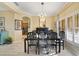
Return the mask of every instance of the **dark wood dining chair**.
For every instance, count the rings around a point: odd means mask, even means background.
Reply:
[[[64,49],[64,45],[65,33],[64,31],[60,31],[59,34],[61,41],[60,40],[61,44],[62,48],[63,46],[63,51]]]
[[[45,49],[46,50],[45,54],[49,53],[48,52],[47,50],[48,44],[47,39],[47,35],[44,31],[40,31],[39,34],[39,38],[38,36],[39,40],[39,44],[38,49],[38,54],[40,54],[41,50],[41,49]]]
[[[57,37],[57,33],[53,32],[48,32],[48,36],[47,36],[49,40],[48,39],[48,43],[50,46],[55,48],[55,52],[57,55],[57,42],[56,41]]]
[[[33,47],[31,46],[35,46],[35,52],[37,55],[37,40],[33,40],[38,38],[35,37],[36,33],[32,32],[29,32],[27,36],[27,43],[28,47],[27,52],[29,55],[29,49]]]

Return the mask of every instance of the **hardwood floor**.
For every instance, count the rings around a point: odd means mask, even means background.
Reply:
[[[20,40],[20,41],[12,43],[13,44],[5,45],[0,45],[0,55],[5,56],[39,56],[35,54],[34,49],[31,49],[32,53],[31,51],[30,54],[24,53],[24,49],[22,48],[24,48],[23,44],[23,40]],[[65,46],[65,49],[60,52],[62,53],[54,54],[50,54],[47,56],[52,56],[50,55],[55,56],[73,56],[73,54],[69,52],[66,48]],[[43,54],[40,55],[45,56]]]

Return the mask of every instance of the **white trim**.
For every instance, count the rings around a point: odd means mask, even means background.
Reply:
[[[59,39],[59,16],[57,16],[57,36]]]
[[[68,20],[66,17],[65,19],[65,37],[67,40],[67,36],[68,26],[67,22]]]
[[[72,29],[73,33],[72,31],[73,35],[72,33],[73,37],[73,41],[74,43],[74,38],[75,26],[74,27],[75,24],[75,20],[74,22],[75,18],[75,12],[74,12],[72,17],[73,29],[72,27],[73,31]]]

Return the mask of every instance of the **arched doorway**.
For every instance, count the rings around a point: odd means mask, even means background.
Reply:
[[[30,18],[28,17],[23,17],[23,19],[21,23],[22,23],[22,27],[21,25],[22,29],[22,35],[27,35],[28,31],[29,23]]]

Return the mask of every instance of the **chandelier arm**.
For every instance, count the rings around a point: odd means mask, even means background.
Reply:
[[[40,25],[42,23],[43,28],[45,25],[46,27],[46,17],[45,8],[44,10],[45,5],[43,1],[41,4],[41,9],[40,20]]]

